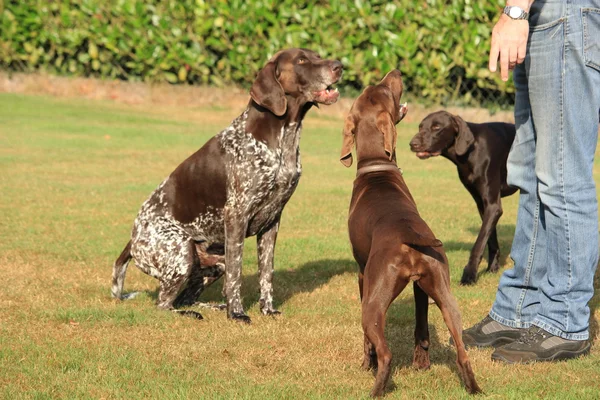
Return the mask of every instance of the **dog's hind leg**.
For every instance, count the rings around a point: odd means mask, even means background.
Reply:
[[[364,272],[363,285],[362,318],[363,330],[369,342],[374,346],[377,357],[377,371],[375,383],[370,393],[371,397],[378,397],[383,395],[391,372],[391,365],[392,355],[385,338],[384,331],[386,319],[385,315],[388,308],[391,303],[405,287],[408,281],[398,277],[396,265],[392,265],[382,256],[375,259],[369,259]]]
[[[187,284],[185,288],[177,297],[174,303],[175,307],[190,306],[194,304],[198,298],[205,288],[204,281],[204,277],[199,267],[194,267],[193,271],[190,273]]]
[[[416,282],[413,282],[415,305],[415,315],[416,319],[415,336],[415,347],[413,359],[413,366],[418,369],[428,369],[430,366],[429,351],[429,346],[428,313],[429,297],[420,287]]]
[[[160,279],[160,285],[157,306],[159,309],[170,310],[186,316],[191,316],[202,320],[202,315],[196,311],[184,310],[176,310],[174,305],[178,297],[182,292],[188,283],[192,274],[198,266],[198,259],[195,250],[194,244],[191,240],[186,243],[183,243],[179,246],[177,254],[169,257],[169,261],[166,266]]]
[[[193,305],[203,307],[220,310],[226,309],[226,304],[221,304],[203,303],[197,301],[203,291],[220,278],[224,274],[225,270],[224,264],[217,264],[217,265],[205,267],[206,266],[196,267],[190,276],[187,286],[178,297],[175,302],[176,306],[189,306]]]
[[[135,292],[124,294],[122,293],[127,269],[129,263],[132,257],[131,254],[131,241],[129,241],[116,261],[113,268],[112,283],[111,293],[114,298],[121,300],[125,300],[130,299],[135,297],[139,292]]]
[[[369,340],[366,334],[364,334],[364,355],[363,362],[361,366],[362,370],[369,370],[377,368],[377,355],[375,349],[373,345]],[[358,277],[359,291],[361,303],[363,298],[363,285],[364,277],[362,272],[360,272]]]
[[[204,289],[208,287],[220,278],[225,274],[225,257],[223,253],[216,253],[212,252],[211,248],[206,248],[197,244],[196,249],[199,258],[203,280]]]
[[[461,318],[457,302],[452,295],[449,288],[449,277],[440,271],[441,263],[440,265],[429,268],[430,273],[423,276],[418,283],[425,292],[434,299],[440,310],[454,342],[457,350],[457,365],[461,379],[470,395],[482,392],[476,381],[462,338],[462,325]]]
[[[177,300],[176,303],[183,305],[192,305],[219,310],[226,310],[226,304],[201,303],[197,301],[203,291],[224,275],[225,271],[225,257],[219,249],[214,249],[208,246],[205,242],[195,244],[195,249],[200,265],[194,269],[190,277],[189,283]]]

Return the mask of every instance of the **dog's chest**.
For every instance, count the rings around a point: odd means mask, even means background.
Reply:
[[[301,165],[299,151],[299,142],[301,126],[294,124],[288,125],[281,130],[276,148],[271,148],[245,132],[246,112],[232,122],[231,126],[217,135],[225,153],[227,182],[226,206],[232,209],[237,221],[248,221],[247,236],[253,236],[267,228],[276,220],[297,186],[301,173]],[[182,223],[176,220],[171,213],[165,190],[169,177],[159,185],[142,207],[134,223],[133,236],[135,242],[136,237],[146,231],[157,232],[150,235],[150,240],[155,237],[177,237],[183,233],[198,241],[207,241],[211,243],[223,243],[225,238],[224,225],[224,209],[220,207],[209,207],[189,223]]]
[[[479,176],[473,169],[470,163],[465,163],[461,165],[457,165],[457,169],[459,177],[464,186],[468,186],[473,185],[477,180]]]
[[[248,218],[248,227],[247,236],[254,235],[270,225],[278,216],[296,188],[301,174],[301,164],[299,150],[299,142],[301,130],[301,125],[293,123],[282,128],[277,139],[277,144],[276,148],[270,148],[263,142],[256,140],[254,136],[246,132],[244,118],[241,124],[223,132],[220,137],[221,143],[228,159],[227,205]]]

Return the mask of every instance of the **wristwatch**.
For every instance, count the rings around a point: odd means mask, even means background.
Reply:
[[[504,14],[508,15],[511,19],[516,20],[524,20],[528,19],[529,13],[525,11],[521,8],[517,6],[506,6],[503,11]]]

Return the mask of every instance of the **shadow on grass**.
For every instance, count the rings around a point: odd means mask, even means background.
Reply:
[[[273,283],[274,292],[273,296],[274,304],[276,308],[283,304],[297,294],[311,292],[327,283],[335,276],[350,272],[357,272],[358,268],[355,261],[350,259],[326,259],[308,262],[294,269],[275,269]],[[244,309],[248,309],[257,303],[259,299],[259,274],[255,273],[250,276],[246,275],[242,276],[241,290]],[[222,287],[224,280],[221,278],[202,293],[197,300],[201,302],[216,303],[224,303],[225,299],[222,295]],[[146,292],[155,301],[158,297],[158,289]]]

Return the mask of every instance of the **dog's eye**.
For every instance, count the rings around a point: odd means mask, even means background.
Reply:
[[[298,59],[297,63],[300,64],[305,64],[308,60],[306,58],[302,57]]]
[[[438,125],[434,125],[433,124],[432,129],[437,130],[441,127]]]

